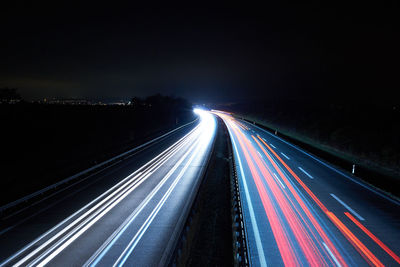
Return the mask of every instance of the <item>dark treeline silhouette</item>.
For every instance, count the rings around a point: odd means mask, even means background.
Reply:
[[[4,87],[5,88],[0,88],[0,103],[8,103],[12,101],[21,101],[22,99],[22,98],[17,91],[17,89],[16,88],[12,88]]]
[[[13,105],[0,103],[1,138],[1,151],[0,155],[1,171],[0,188],[2,188],[1,199],[1,205],[47,186],[100,162],[148,140],[153,138],[166,131],[195,119],[190,104],[185,99],[156,95],[141,100],[140,106],[135,104],[122,106],[112,105],[105,106],[99,105],[64,105],[31,103],[21,102]]]

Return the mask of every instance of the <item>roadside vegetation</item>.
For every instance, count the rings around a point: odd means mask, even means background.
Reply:
[[[232,105],[224,108],[233,112],[238,116],[257,123],[310,146],[356,165],[356,176],[358,167],[371,170],[376,174],[366,178],[367,182],[395,195],[399,195],[400,175],[400,107],[395,105],[378,106],[374,105],[356,105],[352,102],[332,104],[294,101],[281,105],[266,101],[257,103]],[[386,181],[376,173],[391,178]]]

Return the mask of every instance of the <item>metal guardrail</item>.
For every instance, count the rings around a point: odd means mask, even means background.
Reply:
[[[26,196],[9,203],[0,207],[0,214],[6,210],[24,202],[26,202],[35,197],[45,193],[50,190],[54,189],[79,177],[86,174],[105,166],[115,161],[119,160],[128,155],[161,139],[177,131],[182,128],[191,124],[198,120],[198,118],[168,132],[149,141],[127,151],[122,153],[96,165],[80,172],[74,175],[68,177],[58,182]]]
[[[242,204],[240,196],[240,192],[238,180],[237,170],[233,154],[232,144],[229,133],[226,133],[229,139],[229,143],[228,147],[229,151],[229,159],[231,182],[231,198],[232,230],[234,262],[234,266],[250,266],[246,236],[247,236],[243,217],[243,213]]]
[[[216,128],[215,136],[211,145],[209,153],[201,170],[198,176],[200,178],[196,184],[192,189],[190,196],[190,198],[187,202],[180,217],[179,222],[175,228],[175,231],[171,235],[170,242],[169,246],[165,249],[161,260],[159,266],[167,265],[170,266],[181,266],[177,263],[179,263],[183,254],[187,254],[188,251],[183,251],[189,249],[189,243],[193,238],[194,233],[193,232],[196,227],[198,219],[199,213],[198,208],[199,204],[200,192],[200,188],[204,182],[205,177],[209,169],[211,159],[214,153],[216,140],[217,139],[218,129]],[[177,226],[181,225],[181,227]]]

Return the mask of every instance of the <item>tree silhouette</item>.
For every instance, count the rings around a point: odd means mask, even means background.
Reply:
[[[6,87],[4,88],[0,88],[0,102],[7,102],[7,103],[11,101],[18,101],[22,100],[21,96],[17,93],[17,89],[15,88],[10,88]]]

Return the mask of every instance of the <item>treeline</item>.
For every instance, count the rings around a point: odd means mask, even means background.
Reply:
[[[191,104],[183,99],[159,95],[155,95],[143,99],[140,105],[127,105],[123,106],[113,105],[104,106],[98,105],[51,105],[22,102],[13,105],[5,104],[0,104],[1,137],[1,147],[0,158],[1,170],[0,189],[2,187],[1,204],[30,193],[71,175],[120,153],[160,134],[194,119]]]
[[[18,102],[22,100],[22,98],[18,92],[17,93],[17,88],[13,88],[3,87],[5,88],[0,88],[0,103],[7,103],[14,102]]]

